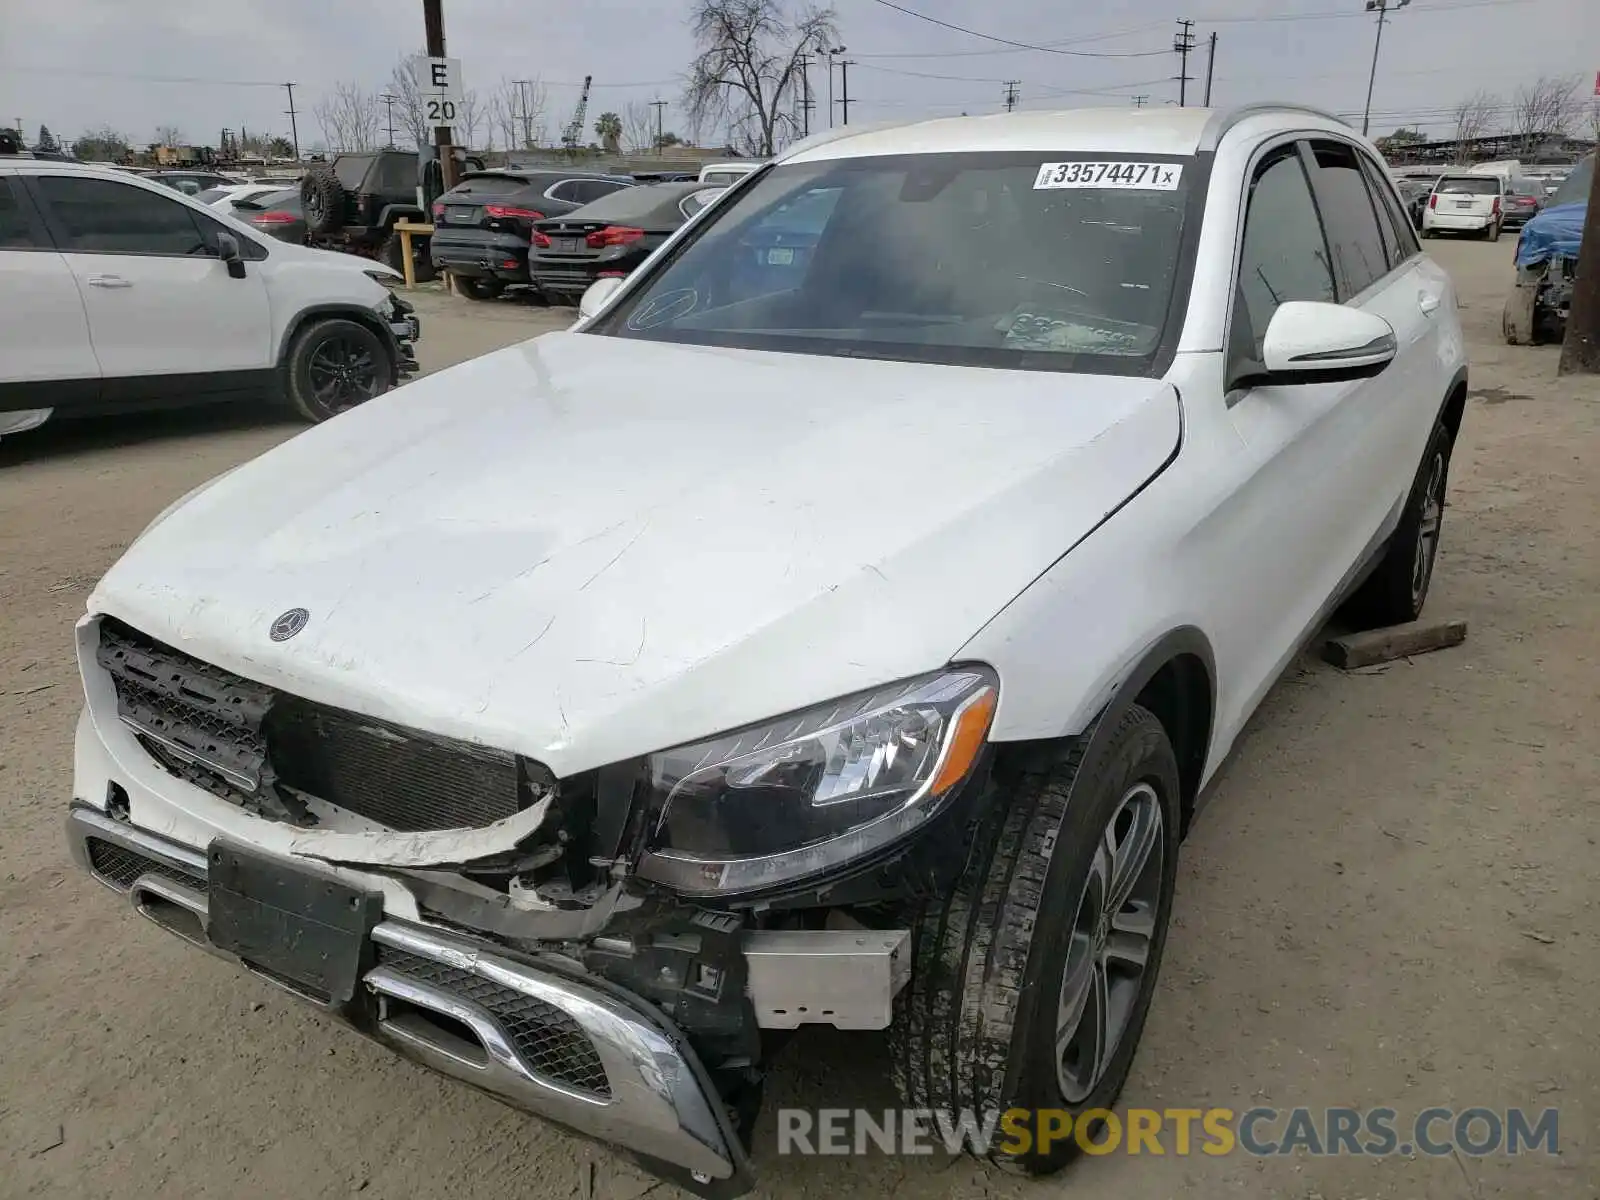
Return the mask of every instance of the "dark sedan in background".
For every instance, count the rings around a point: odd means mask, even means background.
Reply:
[[[530,272],[535,286],[552,301],[576,304],[586,289],[599,278],[626,276],[680,227],[727,189],[694,182],[677,182],[633,188],[612,194],[562,217],[537,222],[533,233]]]
[[[1528,177],[1512,177],[1507,182],[1507,191],[1503,201],[1503,228],[1520,228],[1540,212],[1546,202],[1543,184]]]
[[[469,174],[432,204],[435,231],[430,240],[430,256],[435,269],[453,273],[460,292],[474,299],[493,299],[510,286],[529,284],[528,251],[535,222],[562,215],[633,184],[632,178],[591,173],[506,168]]]
[[[302,207],[299,187],[293,187],[255,196],[243,201],[235,201],[232,206],[232,215],[261,233],[282,241],[300,244],[305,242],[308,230]]]

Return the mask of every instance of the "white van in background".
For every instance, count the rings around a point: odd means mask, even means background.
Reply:
[[[1485,172],[1465,172],[1441,175],[1435,182],[1423,212],[1422,237],[1429,238],[1439,232],[1468,233],[1491,240],[1499,240],[1504,216],[1504,198],[1509,186],[1505,176]]]

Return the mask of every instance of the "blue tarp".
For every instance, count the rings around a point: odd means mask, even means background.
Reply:
[[[1527,223],[1522,232],[1517,248],[1516,263],[1519,268],[1536,266],[1557,255],[1577,259],[1587,208],[1586,203],[1572,203],[1546,209]]]

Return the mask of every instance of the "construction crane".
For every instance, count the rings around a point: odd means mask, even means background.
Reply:
[[[573,117],[562,133],[562,145],[566,150],[575,151],[584,144],[584,129],[588,102],[592,80],[592,75],[586,75],[583,84],[579,100]]]

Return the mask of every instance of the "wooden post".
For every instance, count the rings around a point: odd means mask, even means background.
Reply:
[[[431,57],[446,57],[446,47],[442,8],[442,0],[423,0],[426,37],[426,54]],[[449,126],[437,126],[434,130],[434,140],[441,169],[442,191],[450,191],[458,181],[455,159],[453,154],[452,131]]]
[[[1559,374],[1581,374],[1600,375],[1600,151],[1596,151],[1593,173],[1568,321],[1558,369]]]

